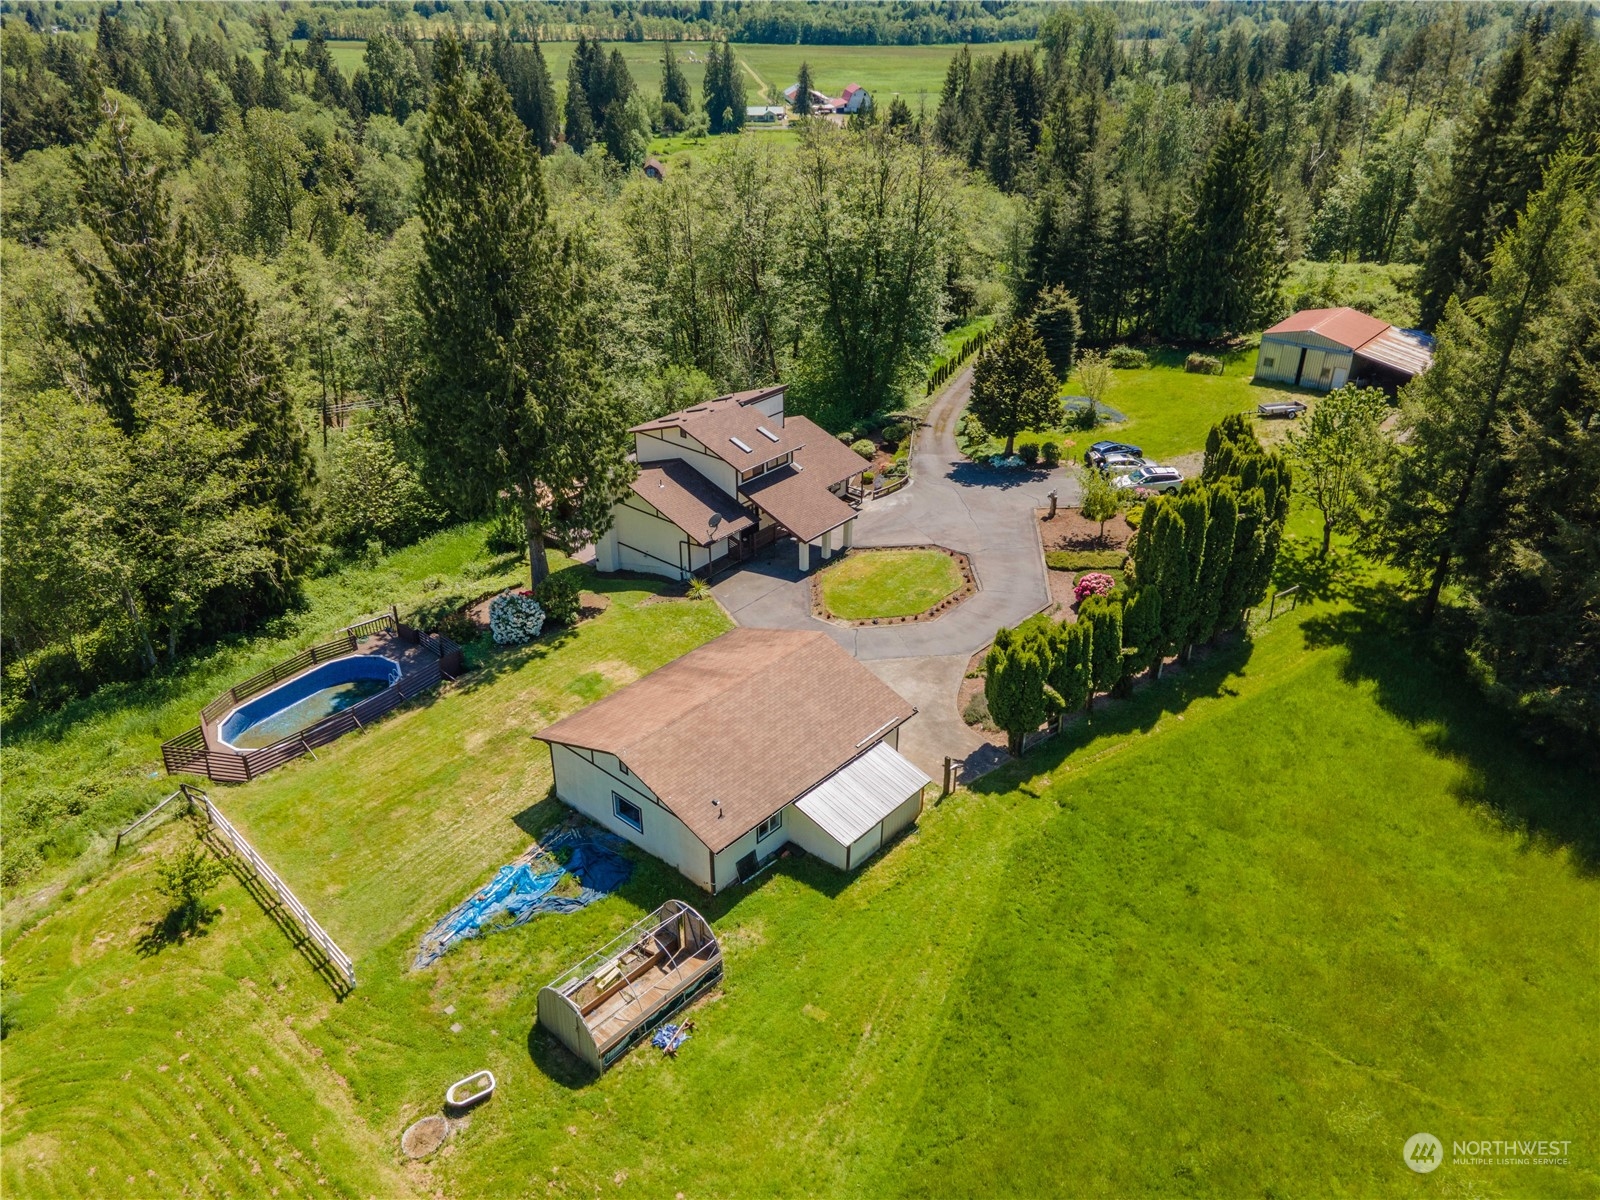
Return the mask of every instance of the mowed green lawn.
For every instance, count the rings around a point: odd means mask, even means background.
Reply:
[[[1275,385],[1267,386],[1252,384],[1257,351],[1252,347],[1223,355],[1224,373],[1220,375],[1191,374],[1182,369],[1186,353],[1162,348],[1151,352],[1151,367],[1113,372],[1113,382],[1103,398],[1104,404],[1126,415],[1128,421],[1102,425],[1092,436],[1073,434],[1080,445],[1104,437],[1138,444],[1149,458],[1162,459],[1203,449],[1208,429],[1223,417],[1233,412],[1252,412],[1262,400],[1288,398],[1314,399],[1317,393]],[[1067,395],[1080,394],[1075,375],[1066,385]]]
[[[833,615],[846,621],[920,614],[961,587],[964,579],[953,558],[937,550],[872,550],[856,552],[822,572],[819,583],[824,604]]]
[[[225,912],[199,941],[140,953],[140,938],[160,911],[150,860],[188,836],[175,824],[7,947],[3,1182],[8,1195],[330,1194],[909,1195],[1201,1194],[1218,1195],[1600,1194],[1600,1005],[1594,985],[1600,888],[1592,780],[1533,756],[1453,678],[1381,623],[1334,604],[1301,607],[1243,647],[1218,653],[926,811],[917,830],[850,878],[797,857],[714,900],[645,858],[618,897],[467,945],[419,976],[404,970],[422,929],[558,812],[532,729],[721,628],[711,604],[650,603],[623,588],[612,609],[548,652],[511,655],[462,688],[255,785],[216,791],[328,925],[353,944],[361,986],[340,1004],[237,883],[221,890]],[[597,1082],[533,1026],[537,988],[585,949],[673,894],[703,906],[725,944],[728,977],[675,1062],[642,1048]],[[1445,1167],[1419,1178],[1401,1163],[1402,1141],[1422,1129],[1443,1138],[1569,1138],[1571,1167]],[[397,1138],[457,1078],[487,1065],[500,1090],[429,1164],[404,1164]]]

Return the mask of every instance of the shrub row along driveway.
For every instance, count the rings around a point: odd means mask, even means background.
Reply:
[[[920,709],[917,717],[901,730],[901,750],[937,779],[946,755],[963,760],[969,776],[992,764],[996,752],[968,729],[956,709],[958,689],[970,656],[992,639],[997,627],[1015,625],[1050,602],[1043,563],[1033,524],[1033,509],[1048,505],[1048,492],[1055,488],[1062,506],[1077,504],[1077,483],[1070,471],[1004,473],[967,462],[955,442],[954,427],[970,395],[972,372],[969,366],[934,403],[913,449],[913,483],[895,494],[865,505],[856,523],[857,547],[936,544],[968,553],[980,584],[979,592],[937,620],[893,626],[848,628],[816,620],[810,613],[809,578],[798,573],[791,546],[769,555],[715,584],[715,594],[739,624],[764,628],[823,629]]]

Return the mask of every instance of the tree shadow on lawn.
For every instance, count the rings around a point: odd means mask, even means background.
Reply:
[[[1518,738],[1513,719],[1495,709],[1457,665],[1445,659],[1416,627],[1414,614],[1396,604],[1392,590],[1358,583],[1353,587],[1353,605],[1307,618],[1302,627],[1308,647],[1340,646],[1348,652],[1341,672],[1347,681],[1373,683],[1378,704],[1417,729],[1430,750],[1465,767],[1466,778],[1452,788],[1460,802],[1490,812],[1508,830],[1523,834],[1531,845],[1548,850],[1569,848],[1583,877],[1600,876],[1600,797],[1591,774],[1578,763],[1561,762]]]
[[[1003,469],[969,461],[955,463],[945,475],[952,482],[963,487],[979,487],[1000,490],[1009,490],[1044,482],[1050,474],[1050,469],[1043,467],[1033,468]]]
[[[1030,779],[1058,768],[1068,757],[1101,737],[1122,737],[1151,731],[1165,714],[1180,714],[1199,699],[1237,697],[1240,693],[1226,682],[1232,675],[1244,675],[1254,647],[1250,638],[1235,635],[1213,646],[1196,648],[1188,667],[1169,663],[1159,681],[1149,672],[1136,684],[1131,698],[1097,696],[1093,711],[1069,717],[1062,731],[1017,759],[985,774],[966,787],[983,794],[1006,793],[1024,786]]]

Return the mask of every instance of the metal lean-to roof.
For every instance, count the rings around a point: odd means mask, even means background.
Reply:
[[[1424,335],[1391,327],[1354,351],[1359,357],[1366,358],[1409,376],[1421,374],[1431,367],[1433,360],[1433,351]]]
[[[796,805],[841,845],[850,846],[932,780],[885,742],[880,743],[848,764],[798,799]]]

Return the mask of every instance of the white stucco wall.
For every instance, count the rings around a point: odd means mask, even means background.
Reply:
[[[679,579],[687,577],[683,567],[683,532],[641,498],[631,496],[613,508],[613,528],[609,535],[615,548],[615,569],[632,570]],[[597,563],[601,555],[597,547]]]

